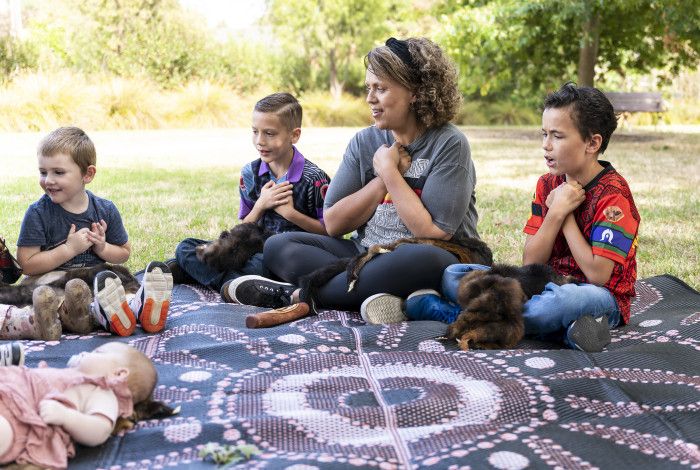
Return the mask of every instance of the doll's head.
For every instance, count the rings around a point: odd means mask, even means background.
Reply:
[[[157,372],[151,360],[141,352],[130,346],[119,342],[107,342],[90,351],[81,353],[70,358],[67,365],[89,376],[126,377],[127,383],[132,395],[134,404],[140,403],[150,397],[155,387],[157,380]]]

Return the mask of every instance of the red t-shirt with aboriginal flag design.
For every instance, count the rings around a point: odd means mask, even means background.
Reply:
[[[636,257],[637,235],[640,218],[627,182],[612,166],[609,162],[598,161],[605,168],[584,188],[586,199],[574,212],[575,219],[584,236],[592,247],[593,254],[611,259],[615,264],[610,278],[604,287],[610,290],[618,304],[624,325],[629,322],[631,301],[635,294],[634,286],[636,279]],[[546,174],[539,178],[532,204],[531,215],[524,228],[525,233],[533,235],[538,231],[548,210],[545,202],[550,192],[565,181],[565,177]],[[586,278],[573,256],[561,230],[555,240],[549,263],[559,274],[572,276],[583,282],[587,282]]]

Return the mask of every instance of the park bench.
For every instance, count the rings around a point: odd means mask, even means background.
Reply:
[[[660,114],[666,111],[661,93],[657,92],[607,92],[606,95],[613,106],[615,113],[621,114],[621,123],[629,128],[629,123],[628,119],[631,113],[640,112],[644,112],[655,113],[652,119],[655,125],[660,119]]]
[[[664,103],[661,94],[657,92],[607,92],[606,95],[612,104],[615,112],[620,113],[647,112],[660,113],[665,111]]]

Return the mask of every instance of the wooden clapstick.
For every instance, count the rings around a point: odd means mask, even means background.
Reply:
[[[293,321],[304,317],[308,315],[310,309],[308,304],[304,302],[300,302],[288,306],[280,308],[257,313],[246,316],[246,327],[251,328],[265,328],[275,326]]]

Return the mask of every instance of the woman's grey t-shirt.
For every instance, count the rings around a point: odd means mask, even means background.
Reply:
[[[476,226],[478,219],[475,194],[476,175],[466,136],[452,124],[447,124],[428,130],[406,148],[412,159],[411,166],[403,178],[417,194],[432,217],[434,224],[447,233],[453,235],[451,240],[459,244],[465,237],[478,237]],[[383,144],[392,145],[394,141],[391,131],[369,127],[357,133],[349,143],[342,162],[328,189],[325,200],[324,209],[330,208],[338,201],[359,190],[375,177],[372,163],[375,152]],[[359,228],[353,237],[364,247],[392,242],[400,238],[414,237],[401,220],[388,194],[368,222]]]

